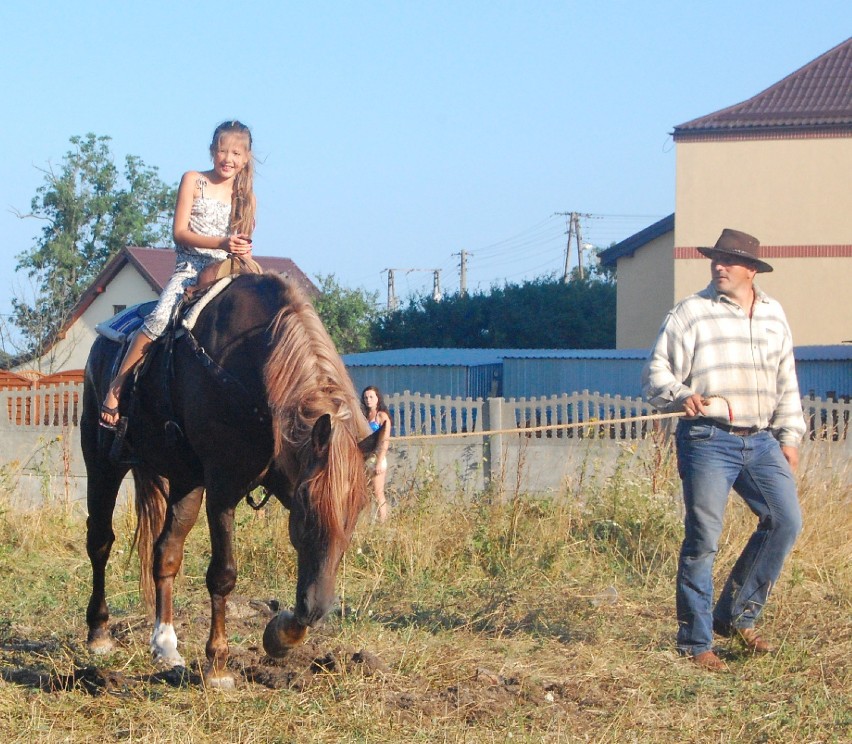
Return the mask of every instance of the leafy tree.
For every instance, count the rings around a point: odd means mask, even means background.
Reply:
[[[374,336],[377,346],[386,349],[413,347],[496,348],[613,348],[615,341],[615,284],[594,277],[581,280],[576,276],[567,283],[552,277],[541,278],[518,285],[511,284],[493,288],[490,292],[463,296],[453,295],[436,302],[430,297],[413,298],[407,307],[379,317],[375,323]]]
[[[158,178],[158,168],[146,166],[138,156],[126,156],[122,180],[109,149],[110,138],[90,134],[70,138],[71,147],[57,170],[50,165],[44,171],[44,182],[32,200],[30,214],[17,214],[22,218],[35,218],[45,222],[34,246],[18,255],[17,269],[27,272],[33,287],[33,297],[29,301],[20,297],[13,299],[13,322],[20,330],[26,352],[37,355],[67,321],[71,310],[94,278],[120,249],[129,245],[162,245],[170,242],[172,212],[176,196],[175,187],[166,185]]]
[[[316,277],[319,283],[320,295],[314,299],[313,304],[336,346],[339,353],[353,353],[369,350],[372,345],[372,328],[378,316],[377,306],[378,300],[378,292],[369,292],[344,288],[336,281],[334,274],[320,275]]]
[[[599,255],[605,249],[599,248],[594,248],[595,259],[588,268],[589,273],[592,278],[598,279],[603,282],[613,284],[616,282],[616,264],[605,265],[600,262]],[[612,247],[616,243],[611,243],[609,247]]]

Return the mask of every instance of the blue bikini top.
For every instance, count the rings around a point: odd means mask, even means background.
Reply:
[[[369,425],[372,431],[375,432],[379,430],[381,426],[380,422],[374,421],[368,421]]]

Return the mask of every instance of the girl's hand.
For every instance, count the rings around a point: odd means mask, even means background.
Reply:
[[[232,254],[242,256],[250,255],[252,250],[252,245],[251,238],[243,234],[229,236],[227,251]]]

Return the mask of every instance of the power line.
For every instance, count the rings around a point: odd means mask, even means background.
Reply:
[[[501,240],[449,254],[450,260],[443,262],[442,269],[433,268],[387,269],[388,274],[388,308],[399,307],[399,289],[395,281],[403,273],[407,278],[411,272],[427,272],[433,274],[432,296],[441,295],[440,270],[458,273],[460,294],[468,293],[471,285],[479,287],[515,277],[538,275],[544,270],[549,274],[561,275],[563,282],[569,278],[574,259],[577,263],[577,273],[582,279],[587,268],[584,260],[593,248],[603,249],[637,232],[658,219],[660,215],[586,213],[575,210],[554,213],[540,221]],[[426,292],[426,286],[421,286],[422,291]]]

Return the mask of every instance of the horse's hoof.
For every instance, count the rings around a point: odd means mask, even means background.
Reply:
[[[158,669],[164,671],[179,666],[186,666],[184,659],[177,650],[178,641],[172,623],[157,623],[153,631],[150,644],[151,656],[153,663]]]
[[[298,623],[292,613],[288,611],[282,611],[267,624],[263,636],[263,649],[271,658],[281,658],[292,648],[303,641],[307,633],[307,627]]]
[[[100,640],[93,643],[89,643],[88,646],[90,653],[97,656],[105,656],[113,652],[114,648],[114,643],[109,640]]]
[[[114,650],[115,643],[108,631],[101,631],[90,634],[87,642],[87,646],[89,650],[93,655],[102,656],[109,654]]]
[[[186,663],[182,656],[179,653],[175,652],[171,654],[160,654],[156,653],[152,654],[152,662],[156,669],[160,671],[167,671],[179,667],[186,667]]]
[[[227,672],[220,672],[207,670],[204,674],[204,681],[206,686],[213,689],[226,690],[234,690],[236,686],[234,676]]]

